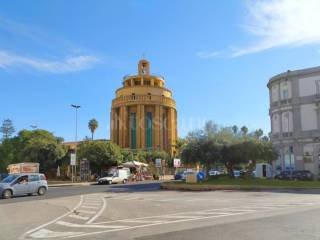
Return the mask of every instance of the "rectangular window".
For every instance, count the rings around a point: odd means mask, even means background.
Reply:
[[[133,111],[130,115],[130,123],[131,139],[131,149],[136,149],[136,113],[134,112]]]
[[[145,123],[146,129],[146,145],[147,149],[151,149],[152,147],[152,114],[151,112],[147,112],[146,117],[146,125]]]
[[[29,175],[29,182],[37,181],[41,180],[40,179],[38,175]]]

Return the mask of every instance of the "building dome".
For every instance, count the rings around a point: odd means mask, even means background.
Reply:
[[[111,140],[122,148],[148,150],[164,150],[173,155],[175,154],[175,144],[177,137],[177,117],[176,104],[172,96],[172,92],[165,87],[165,81],[163,77],[150,74],[150,64],[147,60],[143,59],[138,62],[138,73],[135,75],[128,75],[123,78],[122,87],[116,90],[116,97],[112,100],[111,119]]]

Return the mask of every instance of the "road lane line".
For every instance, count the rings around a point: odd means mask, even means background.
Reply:
[[[198,212],[193,211],[187,211],[185,212],[181,212],[169,214],[163,215],[159,215],[143,217],[134,218],[126,219],[122,219],[110,221],[108,221],[96,223],[94,224],[102,224],[111,223],[128,220],[140,220],[147,219],[156,218],[164,216],[173,215],[171,216],[187,214],[193,214]],[[218,208],[220,209],[214,208],[216,209],[203,210],[197,211],[199,212],[203,212],[208,213],[215,211],[216,214],[218,210],[225,211],[229,211],[229,208]],[[254,212],[254,210],[244,210],[240,212]],[[231,212],[230,214],[232,214]]]
[[[96,232],[86,233],[70,236],[64,237],[67,238],[73,238],[87,236],[101,234],[103,233],[116,232],[134,229],[147,227],[165,224],[179,223],[184,222],[199,220],[214,218],[225,217],[222,215],[218,215],[220,216],[214,216],[202,217],[191,219],[182,219],[171,221],[166,222],[162,223],[153,223],[142,225],[135,226],[119,229],[115,229],[102,231]],[[243,213],[236,213],[232,215],[237,215],[246,214],[242,212]]]
[[[107,228],[116,229],[128,227],[129,226],[121,225],[123,226],[115,225],[103,225],[87,224],[79,224],[71,223],[63,221],[59,221],[55,223],[55,224],[63,226],[78,228]]]
[[[74,211],[80,207],[83,201],[83,197],[84,196],[80,195],[80,200],[78,204],[70,211],[69,211],[66,213],[47,223],[41,225],[35,228],[30,230],[25,233],[20,237],[18,238],[21,239],[25,239],[25,236],[41,229],[42,228],[43,228],[49,225],[54,223],[59,220],[74,212]]]
[[[104,211],[107,205],[107,203],[104,197],[101,197],[101,198],[103,202],[103,203],[102,207],[98,213],[89,220],[85,223],[88,224],[89,224],[96,220]]]
[[[132,223],[164,223],[168,221],[149,220],[138,220],[134,219],[132,220],[119,220],[119,222]]]

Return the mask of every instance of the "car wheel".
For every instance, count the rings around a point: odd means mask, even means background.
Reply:
[[[34,194],[32,193],[28,193],[28,196],[32,196]]]
[[[3,193],[3,197],[4,199],[8,199],[12,197],[12,191],[7,189],[7,191],[6,189]]]
[[[46,193],[47,189],[44,187],[40,187],[38,190],[38,195],[44,195]]]
[[[127,180],[125,178],[123,181],[123,184],[126,184],[127,182]]]
[[[110,180],[107,182],[110,186],[112,183],[112,181]]]

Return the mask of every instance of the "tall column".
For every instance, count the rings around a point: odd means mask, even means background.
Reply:
[[[141,137],[140,126],[141,123],[140,118],[141,120],[140,111],[141,113],[140,109],[140,105],[137,105],[136,108],[137,109],[136,112],[137,110],[136,115],[136,145],[137,149],[140,148],[141,144],[141,141],[139,140],[141,139],[140,135]]]
[[[112,108],[110,116],[110,138],[113,143],[115,143],[115,112],[114,108]]]
[[[146,137],[145,126],[145,107],[146,106],[142,105],[140,107],[140,118],[141,116],[140,123],[140,127],[141,135],[140,133],[141,141],[140,139],[141,143],[141,148],[144,149],[146,145],[145,142]]]
[[[124,138],[123,140],[124,124],[124,106],[121,106],[120,109],[120,114],[119,112],[120,117],[119,126],[119,143],[120,147],[124,147],[123,146],[124,141],[123,143]]]
[[[165,128],[163,118],[164,110],[163,106],[160,106],[159,109],[159,125],[160,129],[159,134],[160,136],[159,137],[160,149],[163,150],[164,150],[164,132]]]
[[[155,150],[159,150],[160,146],[160,133],[161,129],[160,124],[160,107],[161,106],[157,105],[155,107],[155,115],[153,121],[153,134],[153,147]]]
[[[123,147],[126,148],[128,147],[128,108],[129,107],[125,106],[123,108],[123,122],[124,120],[123,129]]]
[[[115,108],[114,111],[114,132],[113,130],[114,136],[114,143],[118,144],[119,146],[119,108]]]
[[[175,113],[174,116],[174,127],[175,131],[174,135],[175,133],[174,138],[176,142],[178,138],[178,131],[177,126],[178,128],[178,124],[177,120],[178,122],[177,117],[178,119],[177,115],[177,111],[175,108],[174,113]]]
[[[168,111],[168,147],[171,153],[172,153],[172,150],[175,143],[175,125],[174,127],[175,121],[175,109],[173,108],[169,108]]]

